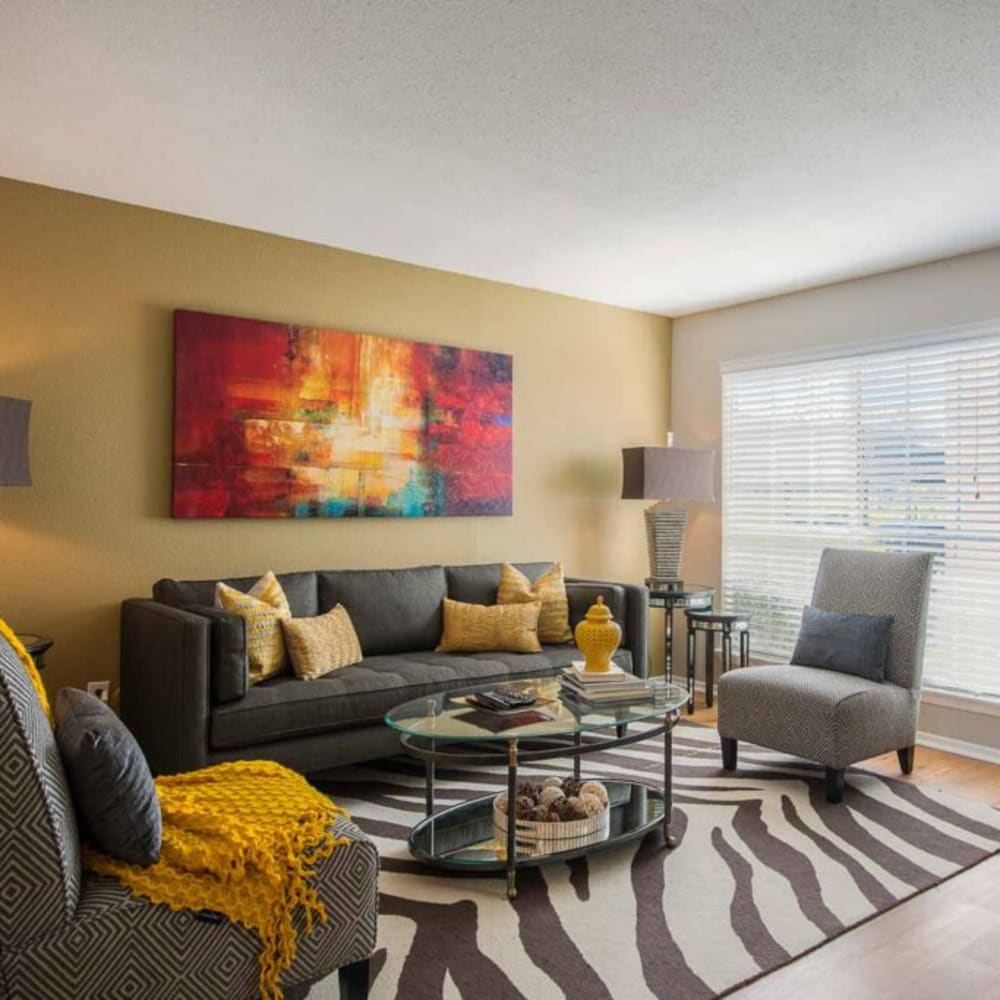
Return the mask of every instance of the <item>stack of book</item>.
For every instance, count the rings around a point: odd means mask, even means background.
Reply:
[[[652,690],[645,680],[634,675],[613,664],[610,670],[605,672],[586,672],[582,662],[577,661],[563,670],[560,680],[562,693],[595,704],[602,705],[639,700],[653,697]]]

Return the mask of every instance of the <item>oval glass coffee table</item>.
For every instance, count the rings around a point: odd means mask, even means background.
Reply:
[[[403,749],[425,763],[425,817],[409,834],[409,849],[414,856],[435,868],[455,872],[506,872],[508,897],[516,896],[516,869],[554,860],[563,860],[636,839],[660,825],[668,848],[674,845],[670,830],[672,806],[672,730],[689,695],[682,687],[660,681],[648,684],[641,698],[600,706],[561,695],[558,679],[547,677],[441,693],[412,700],[388,712],[384,721],[400,734]],[[509,822],[505,834],[493,825],[493,795],[476,798],[434,813],[435,768],[438,764],[462,767],[506,765],[508,802],[515,802],[519,765],[559,758],[573,758],[573,775],[579,779],[581,756],[659,737],[663,738],[663,787],[635,780],[601,780],[609,793],[610,813],[607,828],[585,842],[567,841],[564,849],[539,849],[538,844],[519,842],[515,822]],[[463,701],[476,690],[533,691],[537,703],[514,715],[488,713]],[[641,722],[651,724],[629,734],[628,725]]]

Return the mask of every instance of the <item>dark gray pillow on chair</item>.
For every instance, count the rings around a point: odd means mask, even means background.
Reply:
[[[133,735],[109,707],[96,697],[72,688],[62,688],[58,694],[55,707],[57,742],[68,779],[76,812],[84,833],[101,852],[130,863],[148,865],[159,859],[162,835],[162,821],[159,801],[148,764]]]
[[[791,664],[821,668],[859,676],[877,682],[884,680],[892,626],[895,618],[891,615],[875,616],[824,611],[813,607],[805,607],[797,643],[791,660]]]

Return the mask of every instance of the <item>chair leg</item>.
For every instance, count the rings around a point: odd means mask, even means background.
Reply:
[[[911,745],[897,750],[897,754],[900,768],[903,774],[908,775],[912,773],[915,759],[915,746]]]
[[[836,804],[842,802],[845,780],[845,770],[827,767],[825,772],[826,798],[828,802]]]
[[[367,1000],[369,994],[370,974],[370,958],[362,960],[340,967],[338,973],[341,1000]]]
[[[722,765],[725,770],[732,771],[737,770],[738,750],[738,743],[737,739],[721,738],[722,761]]]

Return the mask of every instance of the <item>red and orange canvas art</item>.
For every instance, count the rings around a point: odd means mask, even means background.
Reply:
[[[386,337],[178,310],[174,316],[175,374],[173,516],[178,518],[505,515],[512,511],[512,356]]]

